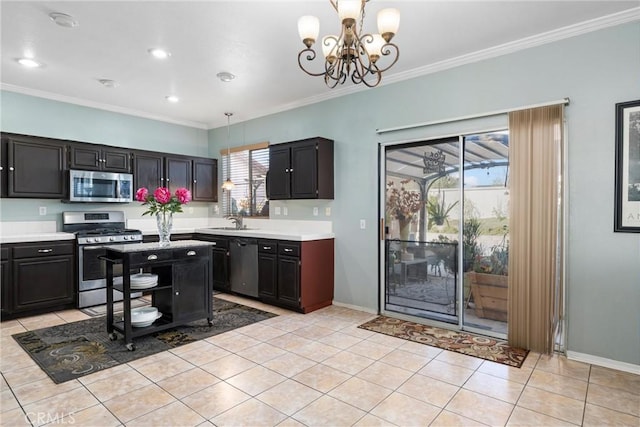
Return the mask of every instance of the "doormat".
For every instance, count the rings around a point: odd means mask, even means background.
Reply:
[[[105,305],[101,305],[84,308],[79,311],[92,317],[106,316],[106,303]],[[138,298],[131,300],[131,308],[136,308],[151,305],[151,300],[150,296],[143,296]],[[114,303],[114,313],[124,312],[123,301]]]
[[[360,328],[447,350],[519,368],[521,367],[530,350],[509,346],[505,341],[501,341],[494,338],[467,334],[383,316],[378,317],[359,326]]]
[[[118,334],[118,339],[114,341],[110,340],[106,331],[106,317],[99,317],[25,332],[12,335],[16,341],[49,376],[57,384],[61,383],[163,351],[171,349],[276,316],[275,314],[213,297],[213,326],[209,326],[206,318],[167,330],[134,339],[135,351],[127,351],[122,334]]]

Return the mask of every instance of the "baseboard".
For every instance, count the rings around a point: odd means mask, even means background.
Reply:
[[[640,365],[633,364],[614,360],[592,355],[571,351],[567,351],[567,359],[573,360],[599,366],[627,372],[638,375],[640,375]]]
[[[341,307],[343,307],[355,310],[373,314],[378,314],[378,311],[374,309],[359,306],[355,305],[338,302],[334,300],[332,304]]]

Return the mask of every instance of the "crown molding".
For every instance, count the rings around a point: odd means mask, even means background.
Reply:
[[[0,89],[6,91],[13,92],[36,97],[82,106],[148,119],[178,125],[207,130],[208,128],[206,123],[182,120],[177,120],[169,117],[151,114],[147,112],[88,100],[49,92],[36,89],[28,88],[4,83],[0,83]]]

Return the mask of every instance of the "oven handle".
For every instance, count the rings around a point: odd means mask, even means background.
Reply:
[[[104,246],[82,246],[80,247],[84,250],[89,250],[100,249],[104,248]]]

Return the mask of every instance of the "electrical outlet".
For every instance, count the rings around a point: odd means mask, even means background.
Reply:
[[[193,207],[189,207],[188,209],[188,213],[191,214],[193,214],[194,210]]]
[[[218,205],[214,205],[214,214],[219,214],[219,207]]]
[[[281,207],[277,206],[275,208],[275,215],[281,215]]]
[[[43,216],[47,214],[47,208],[45,207],[39,207],[39,215]]]
[[[365,229],[366,227],[366,223],[365,219],[360,219],[360,229]]]
[[[318,216],[319,210],[318,212],[318,207],[313,207],[313,216]]]
[[[326,207],[325,210],[325,216],[331,216],[331,209],[330,207]]]
[[[288,215],[288,209],[287,207],[283,207],[283,215],[286,216]]]

